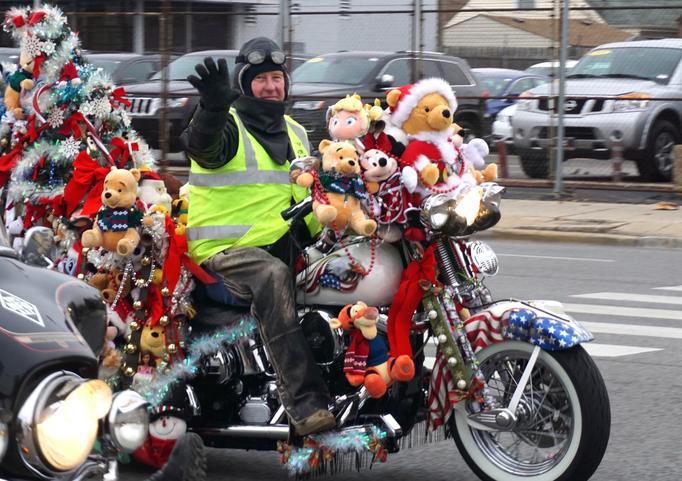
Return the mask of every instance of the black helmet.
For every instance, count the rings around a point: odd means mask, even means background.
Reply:
[[[270,39],[265,37],[257,37],[246,42],[242,46],[236,59],[236,64],[233,83],[244,95],[253,96],[251,85],[252,80],[260,73],[272,71],[280,71],[284,73],[285,83],[285,100],[288,96],[291,83],[286,65],[286,55],[282,49],[276,43]]]

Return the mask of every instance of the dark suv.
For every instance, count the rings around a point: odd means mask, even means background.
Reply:
[[[208,50],[188,53],[172,61],[168,66],[168,100],[169,144],[170,152],[181,152],[180,135],[191,118],[199,99],[197,91],[186,79],[188,75],[195,73],[195,65],[202,62],[205,57],[212,57],[216,61],[221,58],[226,58],[230,74],[234,71],[235,61],[239,50]],[[159,71],[144,83],[125,86],[126,96],[131,102],[131,106],[127,110],[132,120],[133,127],[142,135],[152,148],[159,149],[159,143],[162,83],[162,71]],[[291,69],[297,68],[305,59],[295,56],[289,60]]]
[[[483,119],[485,108],[483,90],[464,59],[436,53],[424,53],[418,58],[411,52],[386,52],[354,51],[327,54],[310,59],[293,71],[291,115],[306,127],[312,146],[317,145],[320,140],[328,136],[325,121],[326,108],[347,94],[357,93],[368,103],[377,98],[384,100],[386,91],[412,82],[422,78],[435,77],[443,78],[450,83],[458,99],[458,106],[454,120],[463,128],[469,129],[472,134],[478,137],[486,135]]]

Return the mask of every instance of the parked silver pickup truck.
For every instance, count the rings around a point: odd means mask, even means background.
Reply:
[[[565,157],[610,158],[613,139],[621,140],[625,158],[636,161],[642,181],[670,181],[672,174],[672,147],[682,141],[682,39],[663,39],[605,44],[587,53],[567,76],[565,101],[563,106],[565,131]],[[556,126],[555,104],[558,88],[556,83],[533,88],[528,93],[531,98],[519,101],[512,121],[514,147],[520,156],[522,168],[527,175],[536,178],[547,177],[549,170],[548,149],[551,144],[551,125]]]

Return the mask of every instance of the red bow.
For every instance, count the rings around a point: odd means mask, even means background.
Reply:
[[[132,104],[129,100],[125,98],[125,93],[126,95],[125,89],[121,87],[117,87],[112,93],[113,101],[114,101],[126,106],[126,107],[130,107]]]
[[[78,78],[78,75],[76,67],[73,61],[69,61],[63,68],[59,80],[61,81],[72,80]]]
[[[48,15],[45,11],[36,11],[31,15],[29,19],[29,23],[30,25],[34,25],[39,22]]]
[[[112,138],[111,143],[114,147],[111,151],[111,156],[116,163],[118,164],[119,168],[124,168],[127,161],[130,155],[130,150],[134,151],[138,151],[139,147],[137,143],[132,143],[128,144],[124,138],[120,137],[116,137]],[[130,144],[130,149],[128,148]]]
[[[12,170],[16,164],[18,158],[21,154],[24,146],[22,142],[19,142],[13,150],[6,154],[0,157],[0,187],[4,187],[10,177]]]
[[[388,319],[388,332],[391,357],[397,357],[404,354],[412,356],[412,350],[409,337],[412,316],[422,300],[425,292],[420,285],[420,281],[427,280],[434,285],[437,281],[436,276],[436,261],[433,245],[425,251],[421,261],[412,261],[403,272],[398,291],[389,310]]]
[[[73,135],[75,139],[80,139],[82,132],[79,122],[85,122],[84,115],[80,112],[76,112],[63,121],[63,126],[59,132],[59,133],[66,136]]]
[[[103,190],[103,185],[104,179],[111,169],[102,167],[95,161],[90,156],[87,152],[81,151],[72,164],[74,168],[72,177],[64,188],[64,198],[66,209],[66,214],[71,215],[78,206],[83,198],[88,195],[81,213],[84,216],[91,216],[95,214],[101,206],[101,194]]]
[[[37,80],[40,74],[40,71],[42,64],[46,59],[45,55],[43,54],[42,54],[37,57],[34,58],[33,78]]]
[[[12,18],[12,22],[16,28],[20,28],[24,26],[26,24],[26,20],[24,16],[16,16]]]

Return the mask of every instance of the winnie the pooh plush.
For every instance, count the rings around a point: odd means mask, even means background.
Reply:
[[[164,327],[157,324],[156,326],[145,325],[142,330],[139,344],[140,352],[148,352],[153,356],[153,360],[157,363],[161,362],[165,349],[165,336]]]
[[[321,224],[343,230],[349,226],[358,234],[368,236],[375,232],[377,225],[375,221],[367,218],[362,208],[361,201],[367,199],[367,191],[360,175],[361,171],[358,153],[354,146],[347,142],[334,142],[326,139],[321,141],[319,148],[322,155],[322,169],[319,175],[319,182],[315,182],[315,176],[309,172],[302,172],[296,179],[297,185],[305,187],[313,187],[313,212]]]
[[[378,335],[377,324],[379,313],[375,307],[369,307],[363,302],[345,306],[340,312],[338,318],[330,320],[330,326],[335,329],[342,328],[351,333],[351,343],[347,349],[344,364],[344,371],[347,379],[352,386],[364,385],[372,398],[380,398],[385,394],[388,387],[395,381],[408,381],[414,376],[415,368],[413,361],[408,355],[402,355],[396,358],[389,358],[387,341],[383,337]]]
[[[138,229],[143,222],[148,223],[141,211],[135,207],[140,172],[136,169],[126,170],[113,167],[105,178],[101,199],[103,206],[98,212],[92,229],[85,231],[82,236],[82,243],[84,247],[92,248],[102,246],[109,251],[116,252],[123,257],[132,255],[140,240]]]
[[[429,191],[440,192],[454,190],[463,180],[464,176],[472,177],[466,171],[463,159],[451,140],[453,119],[458,104],[449,84],[441,78],[428,78],[413,84],[394,89],[387,94],[387,101],[390,108],[392,123],[403,130],[408,136],[409,142],[400,159],[404,184],[409,192],[416,192],[418,186],[425,188],[424,193]],[[466,178],[467,182],[474,183],[473,179]]]
[[[13,73],[9,77],[7,85],[4,94],[4,102],[7,112],[12,112],[16,120],[23,120],[23,110],[21,106],[21,98],[22,94],[32,89],[34,85],[33,75],[34,63],[34,59],[30,57],[27,53],[22,51],[20,54],[20,67]]]

